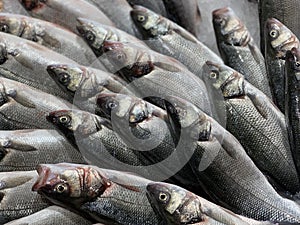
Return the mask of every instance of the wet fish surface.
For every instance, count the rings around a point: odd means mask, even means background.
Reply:
[[[107,25],[114,26],[114,23],[101,11],[96,7],[88,2],[83,0],[67,0],[63,1],[57,0],[46,0],[48,1],[40,0],[19,0],[30,15],[34,17],[58,24],[66,28],[67,28],[76,33],[77,32],[76,27],[77,22],[77,18],[81,17],[94,20]]]
[[[83,65],[87,65],[88,66],[92,64],[96,65],[97,58],[93,52],[89,47],[82,39],[81,37],[75,34],[64,28],[52,23],[30,17],[23,16],[15,14],[8,14],[0,13],[0,28],[1,32],[5,32],[40,44],[53,50]]]
[[[57,163],[62,162],[85,163],[85,162],[78,150],[73,147],[64,137],[54,130],[40,130],[26,130],[4,131],[0,131],[0,172],[11,171],[21,171],[34,170],[37,164],[46,163]]]
[[[178,25],[171,21],[147,9],[140,6],[135,6],[133,10],[131,11],[131,15],[136,25],[143,34],[144,38],[147,40],[146,44],[154,50],[166,55],[173,57],[185,65],[190,71],[196,75],[201,78],[202,76],[202,67],[208,59],[209,60],[216,61],[220,63],[223,63],[222,59],[218,56],[202,43],[196,39],[193,35]]]
[[[26,15],[27,16],[28,14],[24,8],[22,6],[18,0],[2,0],[0,4],[0,11],[4,13],[13,13],[22,15]]]
[[[299,191],[299,181],[292,155],[289,143],[287,130],[283,115],[267,96],[245,80],[241,74],[229,67],[217,64],[207,61],[206,84],[213,88],[221,91],[223,95],[227,113],[227,120],[226,129],[230,132],[238,139],[257,166],[261,170],[273,179],[280,186],[292,193]]]
[[[54,200],[61,202],[69,206],[74,207],[81,212],[94,218],[99,222],[113,224],[122,224],[126,225],[135,224],[147,225],[158,224],[157,218],[146,196],[146,186],[150,181],[146,179],[119,171],[107,170],[88,165],[66,164],[42,164],[37,168],[39,177],[33,186],[33,190],[38,192],[53,201]],[[80,183],[78,179],[82,179],[87,182]]]
[[[285,110],[284,104],[285,98],[284,93],[285,91],[285,81],[284,77],[285,65],[285,60],[286,52],[294,47],[298,48],[300,45],[298,38],[284,25],[279,21],[273,18],[268,19],[265,25],[265,58],[267,71],[273,96],[273,101],[284,114]]]
[[[163,0],[152,1],[150,0],[127,0],[128,3],[133,6],[136,5],[142,6],[161,15],[165,17],[167,17],[168,14]]]
[[[244,75],[246,80],[264,93],[270,98],[272,98],[269,82],[267,75],[264,58],[259,49],[256,45],[251,35],[246,27],[240,19],[236,15],[232,9],[227,7],[213,11],[213,18],[214,28],[216,35],[218,47],[223,60],[224,60],[225,64],[231,67],[239,72]]]

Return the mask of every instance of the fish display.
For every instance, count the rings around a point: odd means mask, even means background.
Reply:
[[[202,0],[109,0],[0,0],[0,224],[9,225],[82,225],[189,225],[289,225],[300,224],[299,83],[300,60],[299,25],[299,2],[295,0],[230,1]]]

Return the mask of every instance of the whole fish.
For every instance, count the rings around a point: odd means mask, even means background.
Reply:
[[[49,206],[49,207],[41,210],[35,213],[30,215],[10,222],[5,224],[6,225],[22,225],[20,224],[27,225],[62,225],[60,224],[69,225],[79,224],[82,225],[92,225],[93,223],[77,214],[66,209],[58,206]]]
[[[263,53],[267,44],[265,39],[263,38],[266,31],[265,28],[265,24],[268,19],[273,17],[274,18],[278,19],[280,21],[287,27],[298,37],[300,36],[300,28],[298,22],[300,19],[299,11],[300,9],[300,2],[296,0],[261,0],[258,5],[259,11],[260,26],[261,40],[261,48]]]
[[[95,97],[99,94],[105,92],[109,92],[122,93],[128,95],[132,95],[136,94],[126,88],[127,83],[117,76],[104,71],[94,69],[89,67],[79,66],[68,64],[57,64],[53,65],[50,65],[46,68],[49,74],[55,81],[72,99],[73,103],[82,109],[90,112],[94,112],[97,110],[96,106]]]
[[[21,15],[29,15],[25,9],[22,6],[18,0],[1,0],[0,5],[0,12],[7,13],[13,13]]]
[[[284,78],[285,64],[285,60],[286,52],[294,47],[300,47],[300,43],[297,37],[284,25],[279,21],[273,18],[266,20],[264,37],[265,39],[265,58],[267,71],[273,96],[273,100],[280,110],[283,112],[285,111],[284,102],[285,97],[284,94],[285,82]]]
[[[77,32],[76,27],[77,22],[77,18],[81,17],[94,20],[100,23],[107,25],[114,26],[114,23],[101,11],[95,6],[84,0],[63,0],[65,1],[57,0],[46,0],[48,1],[40,0],[19,0],[27,11],[31,16],[51,22],[58,24],[64,27],[69,29],[75,33]]]
[[[49,64],[66,63],[77,65],[76,62],[41,45],[21,38],[16,36],[0,32],[0,70],[0,76],[3,77],[18,81],[46,92],[63,98],[68,99],[67,94],[62,91],[48,74],[46,70]]]
[[[29,129],[53,129],[54,127],[52,124],[48,123],[45,117],[48,113],[55,110],[68,109],[77,108],[64,100],[54,96],[33,88],[21,83],[15,81],[0,77],[0,124],[1,130]]]
[[[45,196],[51,201],[55,203],[59,202],[67,206],[80,211],[83,215],[87,215],[102,223],[131,225],[133,224],[146,225],[158,224],[157,218],[146,196],[146,186],[150,181],[140,177],[128,174],[123,172],[101,169],[97,167],[88,165],[70,164],[61,164],[45,164],[39,165],[37,169],[39,177],[31,189]]]
[[[287,51],[286,56],[286,61],[285,66],[286,72],[285,76],[286,86],[285,91],[286,89],[285,102],[285,116],[289,133],[290,143],[293,154],[298,171],[300,171],[300,128],[299,130],[300,124],[300,116],[299,111],[300,107],[299,102],[300,95],[299,88],[300,61],[300,50],[293,47],[291,51]]]
[[[106,26],[104,25],[91,20],[89,20],[82,18],[78,18],[79,25],[77,25],[77,28],[79,32],[88,44],[90,47],[98,57],[102,55],[103,53],[103,42],[108,40],[109,41],[113,41],[130,42],[142,48],[148,48],[146,44],[140,40],[135,37],[123,31],[111,26]]]
[[[186,179],[180,182],[186,185],[183,186],[189,189],[194,186],[201,186],[213,201],[234,212],[241,215],[258,220],[278,222],[290,222],[299,223],[300,208],[296,203],[282,197],[276,192],[261,172],[252,161],[236,138],[210,117],[209,117],[192,104],[184,100],[174,97],[170,97],[166,99],[166,105],[168,113],[174,122],[180,129],[180,140],[183,144],[191,146],[193,141],[194,148],[194,152],[189,161],[178,174]],[[185,149],[188,151],[190,147]]]
[[[200,34],[201,13],[200,11],[197,0],[191,0],[187,1],[181,0],[163,0],[165,6],[168,13],[168,18],[177,23],[188,31],[195,35],[199,40]]]
[[[133,6],[138,5],[142,6],[163,16],[166,17],[168,16],[168,14],[163,0],[152,1],[150,0],[127,0],[128,3]]]
[[[166,223],[164,224],[203,224],[220,225],[224,224],[228,225],[232,224],[233,225],[237,224],[242,225],[242,224],[247,225],[270,225],[274,223],[257,221],[237,215],[230,211],[212,203],[178,186],[166,183],[157,182],[155,183],[151,183],[147,185],[147,196],[154,210],[163,218]]]
[[[209,48],[199,41],[190,33],[175,23],[147,9],[140,6],[135,6],[133,10],[131,11],[131,15],[136,25],[143,34],[144,38],[147,40],[146,44],[154,50],[166,55],[173,57],[178,60],[186,66],[192,72],[201,78],[202,76],[202,68],[206,61],[209,60],[216,61],[220,63],[223,63],[222,59],[209,49]]]
[[[264,93],[270,98],[272,98],[272,96],[265,66],[265,62],[264,58],[259,49],[256,45],[251,35],[246,27],[243,23],[237,16],[231,8],[227,7],[213,11],[213,21],[218,47],[222,58],[226,64],[239,72],[244,75],[246,80]]]
[[[204,74],[206,77],[206,84],[213,88],[221,91],[224,97],[227,114],[227,120],[226,127],[239,141],[260,170],[264,172],[282,188],[293,193],[300,190],[299,180],[293,159],[289,143],[287,130],[283,115],[267,96],[245,80],[242,75],[228,66],[207,62]]]
[[[142,37],[137,29],[134,24],[130,16],[130,12],[132,8],[126,0],[112,0],[108,1],[104,0],[86,0],[89,2],[93,4],[98,7],[101,11],[105,13],[116,26],[118,28],[126,32],[127,33],[137,37],[140,38]]]
[[[207,92],[204,82],[179,64],[177,66],[176,62],[172,58],[160,55],[146,49],[141,49],[133,45],[117,42],[111,42],[105,41],[103,47],[106,53],[106,56],[120,74],[129,82],[131,87],[141,93],[142,97],[148,97],[156,103],[155,98],[164,98],[165,96],[172,95],[179,96],[187,100],[192,102],[207,113],[211,115],[211,104],[209,101]]]
[[[32,214],[49,206],[49,202],[43,197],[34,192],[31,191],[31,189],[38,176],[37,175],[36,171],[27,171],[25,172],[20,171],[16,172],[4,172],[0,173],[0,223],[3,224],[16,219]]]
[[[97,58],[93,52],[85,42],[77,35],[55,24],[41,20],[30,17],[23,16],[14,14],[8,14],[0,13],[0,31],[14,35],[32,41],[36,42],[57,52],[83,65],[89,65],[93,64],[96,65]]]
[[[37,164],[46,163],[72,162],[73,163],[85,163],[85,162],[78,150],[73,147],[64,137],[54,130],[42,130],[27,130],[5,131],[0,131],[0,172],[11,171],[21,171],[34,170]]]

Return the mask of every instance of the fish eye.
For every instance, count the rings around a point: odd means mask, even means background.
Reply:
[[[168,197],[169,198],[167,194],[162,192],[160,193],[159,194],[159,201],[164,202],[168,201]]]
[[[59,117],[59,122],[63,124],[68,124],[71,120],[72,119],[68,116],[63,116]]]
[[[59,76],[59,82],[63,84],[68,84],[70,80],[70,75],[66,73],[60,73]]]
[[[210,75],[209,73],[210,78],[215,79],[217,78],[218,74],[216,71],[212,71],[211,73],[210,71]]]
[[[0,24],[0,31],[3,32],[7,33],[9,30],[9,26],[5,24]]]
[[[144,22],[146,18],[144,18],[146,17],[142,15],[138,15],[137,18],[138,21],[140,22]]]
[[[226,22],[224,18],[221,18],[219,22],[221,26],[224,26]]]
[[[269,34],[272,38],[274,38],[278,37],[279,33],[277,30],[273,29],[272,29]]]
[[[66,183],[60,183],[56,185],[54,189],[56,193],[62,194],[63,193],[68,190],[68,187]]]
[[[297,62],[296,60],[295,65],[298,69],[300,66],[300,62],[298,61]]]
[[[118,105],[116,102],[112,101],[107,103],[107,106],[109,109],[113,109],[117,107]]]
[[[89,42],[93,42],[95,39],[95,35],[90,31],[88,31],[85,36],[86,40]]]

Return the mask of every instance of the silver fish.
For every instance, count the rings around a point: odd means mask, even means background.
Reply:
[[[55,51],[83,65],[89,65],[93,64],[94,68],[96,66],[97,58],[93,52],[85,42],[77,35],[55,24],[41,20],[30,17],[23,16],[14,14],[8,14],[0,13],[0,31],[14,35],[38,43]]]
[[[46,163],[53,163],[66,162],[81,163],[85,162],[78,150],[73,147],[64,137],[54,130],[40,130],[26,130],[4,131],[0,131],[0,172],[11,171],[21,171],[34,170],[37,164]]]
[[[15,13],[21,15],[29,15],[25,9],[22,6],[18,0],[2,0],[0,3],[0,12],[9,13]]]
[[[84,0],[66,0],[62,1],[58,0],[46,0],[48,1],[40,0],[19,0],[30,15],[34,17],[58,24],[64,27],[69,29],[75,33],[77,32],[76,28],[77,18],[81,17],[94,20],[107,25],[114,26],[114,23],[101,11],[96,7],[88,2]]]
[[[202,79],[202,68],[207,60],[215,61],[221,63],[223,63],[222,59],[213,52],[206,46],[195,38],[192,34],[173,22],[149,10],[140,6],[135,6],[133,10],[131,11],[131,15],[137,26],[143,34],[144,38],[148,40],[146,43],[149,46],[154,50],[166,55],[173,57],[183,63],[188,69]]]

